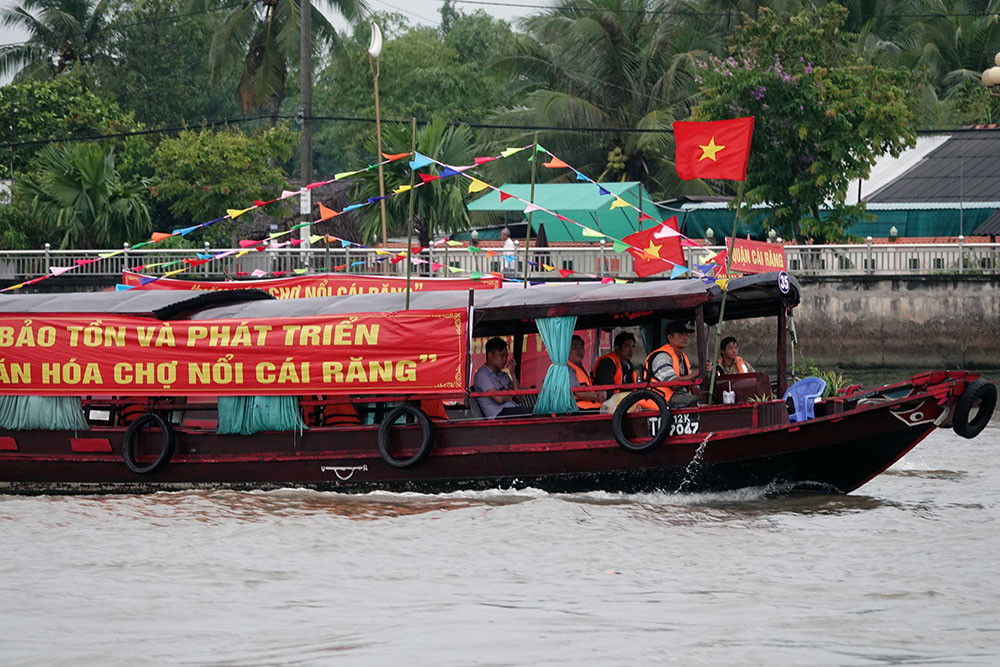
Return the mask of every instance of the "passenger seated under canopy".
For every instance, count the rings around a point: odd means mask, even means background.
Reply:
[[[513,374],[517,366],[516,361],[510,356],[507,343],[499,337],[492,337],[485,344],[486,361],[477,371],[474,377],[473,388],[475,392],[505,391],[520,388],[517,379]],[[530,408],[517,404],[511,396],[483,396],[476,398],[484,417],[494,418],[500,415],[521,414],[530,414]],[[511,374],[505,372],[509,367]]]
[[[585,344],[583,338],[578,335],[574,335],[571,342],[568,366],[574,372],[570,374],[570,385],[573,389],[583,386],[592,386],[592,380],[583,365],[585,350]],[[574,396],[579,409],[599,409],[606,396],[606,391],[589,391],[587,392],[575,392]]]

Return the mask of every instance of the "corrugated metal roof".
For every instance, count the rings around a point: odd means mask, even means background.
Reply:
[[[919,163],[926,155],[935,150],[949,139],[950,135],[919,136],[913,148],[908,149],[895,158],[890,155],[884,155],[878,158],[871,170],[868,177],[862,181],[860,197],[863,201],[871,196]],[[847,204],[855,204],[858,200],[858,188],[856,182],[852,182],[847,191]]]
[[[973,230],[972,235],[1000,235],[1000,211],[997,211]]]
[[[897,204],[904,203],[970,203],[974,201],[993,202],[1000,198],[1000,160],[996,160],[1000,152],[1000,129],[983,129],[976,131],[958,133],[951,136],[939,146],[927,154],[908,170],[866,198],[868,202]]]

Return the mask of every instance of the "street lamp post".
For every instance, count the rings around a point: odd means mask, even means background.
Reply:
[[[382,48],[382,33],[377,23],[371,23],[371,38],[368,52],[370,68],[373,77],[376,121],[377,145],[377,154],[380,202],[382,242],[383,246],[387,247],[387,231],[385,193],[382,160],[382,143],[378,81],[379,77],[379,59]]]
[[[300,89],[302,129],[300,152],[300,176],[301,180],[300,213],[304,223],[311,222],[311,191],[306,187],[312,180],[313,165],[312,160],[312,104],[311,100],[312,90],[311,0],[302,0],[300,4],[301,9],[300,26]],[[310,247],[311,227],[304,226],[299,229],[299,238],[306,250]],[[308,253],[305,265],[308,267]]]

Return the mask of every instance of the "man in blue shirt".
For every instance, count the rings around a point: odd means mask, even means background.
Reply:
[[[510,357],[507,343],[499,337],[493,337],[487,341],[485,346],[486,360],[483,366],[478,369],[474,377],[473,386],[474,392],[484,392],[520,389],[516,378],[505,372],[504,368],[510,368],[513,373],[516,369],[516,361]],[[507,414],[525,413],[529,410],[517,404],[511,396],[476,397],[484,417],[494,418],[503,411]]]

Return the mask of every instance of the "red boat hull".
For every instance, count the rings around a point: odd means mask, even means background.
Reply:
[[[123,428],[96,428],[89,432],[29,431],[0,433],[0,491],[19,493],[125,493],[196,488],[255,488],[304,487],[342,492],[391,491],[441,492],[468,489],[535,487],[553,492],[600,490],[619,492],[698,492],[769,486],[777,491],[814,490],[847,494],[888,468],[939,425],[944,425],[966,382],[950,376],[945,382],[897,391],[899,398],[884,398],[797,424],[787,422],[784,404],[778,402],[697,408],[698,433],[670,437],[665,444],[646,453],[633,453],[618,445],[612,434],[611,415],[578,415],[436,422],[433,451],[426,460],[406,469],[390,466],[378,455],[376,426],[315,428],[302,433],[268,432],[248,436],[218,435],[211,431],[176,429],[176,453],[165,467],[148,475],[129,471],[122,459]],[[415,447],[420,436],[419,426],[397,426],[395,441],[405,457],[408,446]],[[624,430],[634,439],[646,432],[650,412],[628,416]]]

